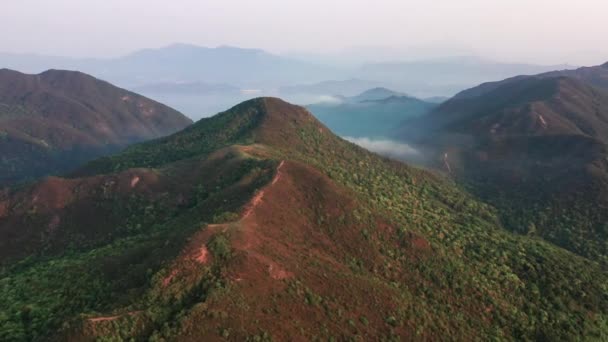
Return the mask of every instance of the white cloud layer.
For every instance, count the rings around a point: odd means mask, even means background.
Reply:
[[[402,160],[406,160],[416,158],[420,156],[420,152],[416,149],[407,144],[387,139],[372,139],[364,137],[363,138],[345,137],[343,138],[370,151],[389,157]]]

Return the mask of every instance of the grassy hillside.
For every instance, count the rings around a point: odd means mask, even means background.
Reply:
[[[0,339],[12,340],[45,340],[50,334],[60,339],[218,340],[282,340],[293,338],[308,340],[411,340],[606,339],[607,323],[606,269],[597,263],[535,238],[516,236],[501,228],[495,209],[479,202],[442,177],[379,157],[337,137],[304,109],[269,98],[249,101],[165,139],[134,146],[120,155],[90,163],[76,178],[64,180],[51,179],[30,188],[3,195],[0,231],[22,241],[25,248],[2,254],[0,280]],[[87,208],[87,216],[70,216]],[[50,190],[49,182],[60,183]],[[43,193],[47,200],[37,204]]]

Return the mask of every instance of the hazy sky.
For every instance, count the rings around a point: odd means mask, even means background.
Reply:
[[[0,15],[0,50],[11,52],[34,52],[48,54],[78,56],[116,56],[145,47],[158,47],[178,42],[209,46],[226,45],[261,48],[274,52],[328,52],[355,46],[378,46],[404,48],[413,46],[440,47],[444,46],[457,47],[459,51],[473,51],[480,55],[500,60],[545,63],[595,64],[608,61],[608,1],[603,0],[309,0],[3,0]]]

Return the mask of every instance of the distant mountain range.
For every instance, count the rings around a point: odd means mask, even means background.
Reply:
[[[37,75],[24,74],[6,69],[0,69],[0,185],[5,185],[50,174],[63,173],[85,162],[119,150],[130,144],[170,134],[190,125],[192,121],[169,107],[79,72],[50,70]]]
[[[464,91],[441,105],[429,114],[406,123],[401,132],[401,139],[427,149],[436,156],[435,165],[469,184],[473,191],[503,210],[503,219],[509,227],[519,232],[539,236],[582,255],[608,263],[608,134],[608,91],[605,87],[608,73],[606,65],[569,71],[559,71],[489,83]]]
[[[405,62],[383,62],[360,65],[321,64],[318,59],[304,59],[278,55],[257,49],[247,49],[224,46],[213,48],[184,44],[174,44],[160,48],[140,50],[125,56],[105,59],[57,57],[27,54],[0,53],[0,66],[24,72],[37,73],[49,69],[78,70],[158,100],[180,111],[194,119],[210,116],[233,104],[259,96],[276,96],[303,105],[331,99],[334,95],[353,96],[371,88],[382,87],[393,89],[421,98],[446,97],[481,83],[524,74],[535,74],[567,67],[503,63],[484,60],[476,57],[451,57]]]
[[[441,96],[450,96],[459,91],[483,82],[524,74],[533,74],[564,68],[563,66],[544,66],[493,62],[474,57],[456,57],[404,62],[366,64],[362,66],[330,66],[273,54],[257,49],[246,49],[231,47],[210,48],[184,44],[176,44],[161,48],[140,50],[123,57],[105,59],[79,59],[23,54],[0,54],[0,66],[27,72],[40,72],[51,68],[79,70],[128,88],[132,88],[161,83],[203,82],[209,84],[227,84],[244,89],[260,89],[267,93],[271,93],[280,87],[286,95],[297,92],[318,93],[323,87],[330,92],[322,95],[337,94],[350,96],[373,87],[391,87],[420,97]],[[342,84],[327,80],[350,80]],[[302,84],[314,84],[308,88]]]
[[[426,114],[437,105],[384,88],[374,88],[352,97],[335,97],[334,101],[309,105],[307,108],[321,121],[339,135],[356,138],[386,138],[392,136],[397,128],[406,120]]]
[[[282,96],[299,95],[312,95],[317,96],[338,95],[347,97],[350,96],[354,96],[372,88],[384,86],[381,82],[357,79],[348,79],[350,80],[332,81],[325,81],[312,84],[307,84],[287,86],[279,88],[279,92]]]
[[[241,87],[275,87],[298,80],[302,82],[312,82],[341,74],[334,68],[324,67],[275,55],[256,49],[245,49],[225,46],[214,48],[209,48],[184,44],[176,44],[157,49],[144,49],[122,57],[107,59],[77,59],[31,55],[0,54],[0,66],[31,72],[37,72],[51,68],[71,69],[83,71],[125,87],[131,88],[169,82],[201,82],[214,84],[230,84]]]
[[[381,87],[369,89],[355,96],[345,99],[346,102],[356,102],[377,101],[390,99],[408,97],[412,98],[406,94]]]

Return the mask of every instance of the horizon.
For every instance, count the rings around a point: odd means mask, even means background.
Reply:
[[[32,54],[78,58],[107,58],[123,56],[145,48],[157,48],[179,43],[210,47],[225,46],[259,49],[278,55],[337,60],[347,63],[349,58],[361,60],[418,60],[450,56],[475,56],[499,62],[547,65],[599,65],[608,60],[608,47],[598,45],[604,34],[602,13],[606,13],[608,5],[595,0],[584,0],[576,6],[565,0],[552,1],[538,0],[532,2],[522,0],[490,4],[480,0],[468,0],[455,4],[443,0],[425,4],[412,1],[399,2],[384,0],[371,7],[364,1],[337,0],[329,4],[320,1],[294,2],[287,4],[274,0],[259,1],[254,4],[237,1],[209,1],[202,4],[192,0],[183,0],[170,7],[160,1],[132,1],[128,3],[112,0],[101,3],[86,4],[73,0],[60,0],[48,3],[32,0],[4,4],[2,51],[7,53]],[[281,29],[281,35],[275,35],[277,27]],[[71,20],[64,20],[67,13]]]
[[[0,54],[19,56],[30,56],[67,59],[80,60],[96,60],[105,61],[123,58],[147,51],[157,51],[184,47],[213,50],[222,49],[233,49],[245,51],[257,51],[281,57],[310,62],[313,64],[336,64],[333,60],[339,58],[334,53],[320,54],[297,53],[289,52],[285,53],[269,51],[262,48],[237,46],[233,45],[219,45],[211,46],[185,42],[175,42],[159,46],[149,47],[138,47],[121,54],[108,56],[76,56],[53,54],[47,54],[31,51],[19,51],[15,52],[0,50]],[[432,62],[442,62],[463,59],[477,60],[483,62],[507,64],[515,64],[545,66],[553,66],[558,67],[563,66],[576,67],[593,66],[605,64],[607,62],[600,62],[596,64],[585,64],[562,63],[552,64],[536,63],[517,60],[507,61],[474,54],[460,54],[457,53],[424,57],[402,57],[388,58],[380,56],[376,59],[362,57],[358,63],[350,63],[346,62],[344,66],[351,67],[362,66],[366,64],[388,64],[409,63]],[[342,50],[347,51],[350,49],[355,49],[358,47],[347,47]],[[605,60],[608,61],[608,55]]]
[[[184,42],[175,42],[159,46],[149,47],[138,47],[121,54],[105,56],[95,56],[89,55],[77,56],[53,54],[46,54],[33,51],[10,51],[0,50],[0,55],[29,56],[78,60],[92,60],[107,61],[124,58],[146,51],[156,51],[172,49],[183,47],[212,50],[225,49],[232,49],[246,51],[258,51],[272,55],[321,65],[325,64],[330,65],[336,64],[335,59],[339,58],[336,54],[328,53],[326,54],[290,53],[273,52],[262,48],[237,46],[233,45],[222,45],[210,46]],[[608,62],[608,55],[604,62],[600,62],[596,64],[584,64],[562,63],[553,64],[537,63],[519,60],[507,61],[474,54],[455,54],[449,54],[425,57],[402,57],[388,58],[380,56],[377,59],[361,57],[358,62],[345,62],[343,67],[352,67],[363,66],[367,64],[372,64],[427,63],[453,61],[460,59],[465,60],[476,60],[481,62],[520,65],[566,67],[579,67],[603,65]],[[351,49],[356,49],[356,47],[346,48],[343,51]]]

